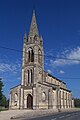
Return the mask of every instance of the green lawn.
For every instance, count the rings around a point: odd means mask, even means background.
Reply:
[[[9,110],[8,108],[4,108],[0,106],[0,111],[4,111]]]

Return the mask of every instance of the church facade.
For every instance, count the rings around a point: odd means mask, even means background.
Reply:
[[[26,36],[26,32],[24,36],[23,50],[22,67],[22,73],[21,84],[17,86],[10,89],[10,99],[9,108],[12,109],[53,109],[58,108],[56,109],[65,108],[70,108],[74,107],[74,101],[72,98],[72,92],[66,88],[66,83],[65,83],[57,78],[51,75],[47,72],[44,71],[44,56],[43,41],[41,36],[39,36],[39,34],[36,19],[34,11],[33,14],[30,29],[28,36]]]

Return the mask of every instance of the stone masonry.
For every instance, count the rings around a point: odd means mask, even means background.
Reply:
[[[23,49],[22,66],[22,73],[21,84],[13,88],[11,88],[10,93],[10,101],[9,108],[12,109],[55,109],[66,108],[70,108],[74,107],[74,101],[72,98],[72,92],[66,88],[66,83],[65,83],[57,78],[51,75],[47,72],[44,71],[44,56],[43,41],[42,36],[39,36],[39,34],[36,20],[35,13],[34,11],[33,14],[30,29],[28,36],[27,37],[26,32],[24,36]]]

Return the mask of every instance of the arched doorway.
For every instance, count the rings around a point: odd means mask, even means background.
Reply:
[[[32,109],[33,107],[33,99],[32,95],[29,94],[27,97],[27,107],[28,109]]]

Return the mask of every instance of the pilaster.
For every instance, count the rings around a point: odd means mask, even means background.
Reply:
[[[22,92],[24,92],[22,87],[21,89],[21,98],[20,109],[23,109],[24,107],[24,93]]]
[[[36,109],[36,88],[34,86],[33,91],[33,109]]]
[[[54,103],[53,108],[57,108],[57,90],[54,90]]]

